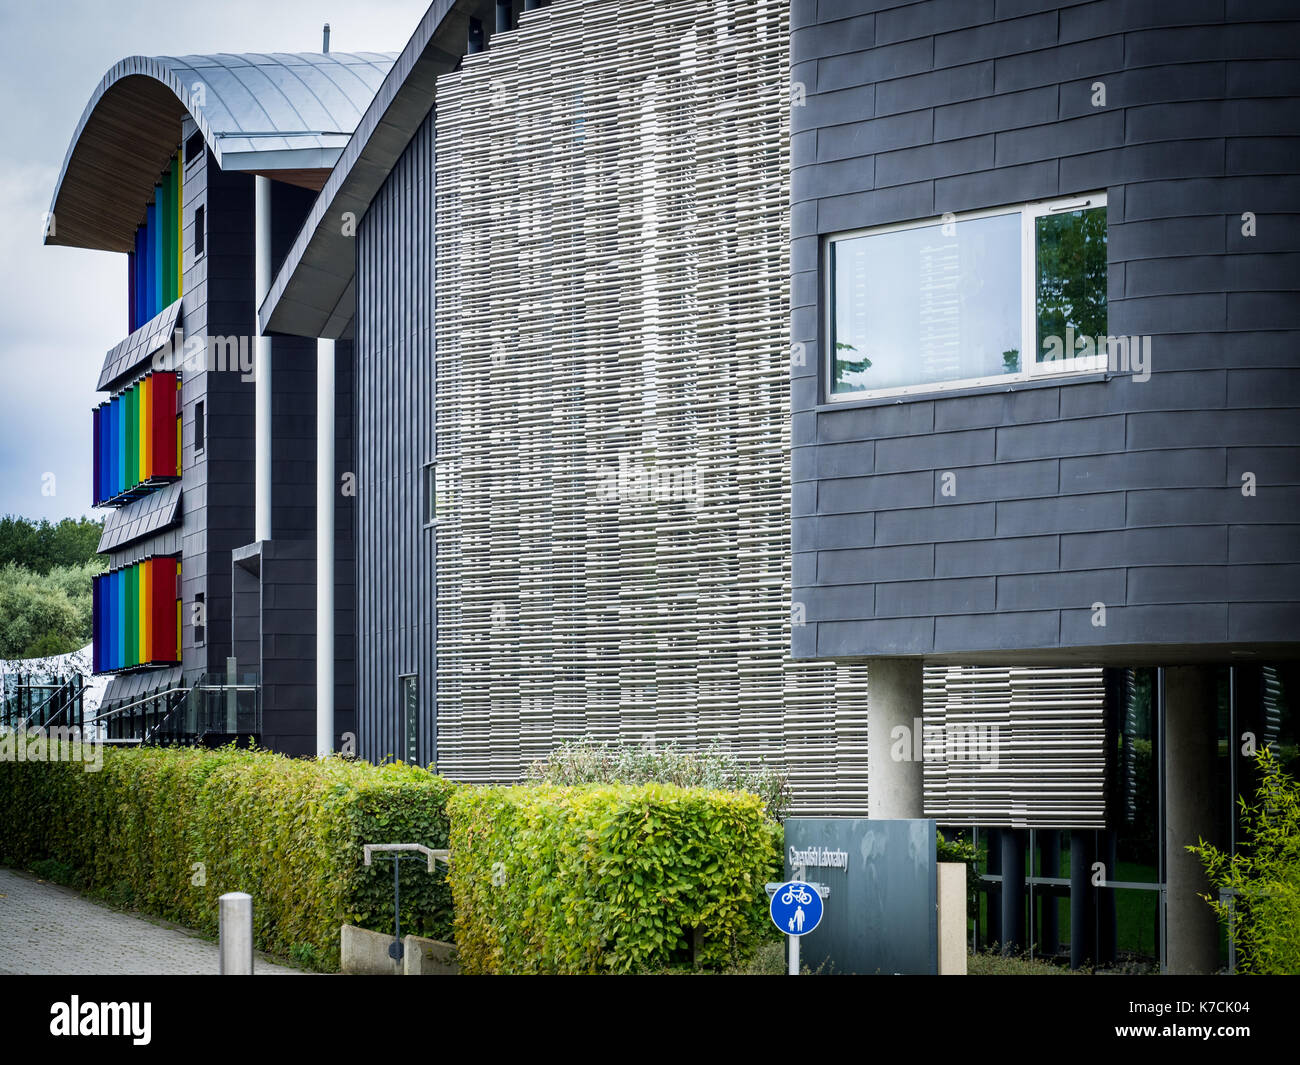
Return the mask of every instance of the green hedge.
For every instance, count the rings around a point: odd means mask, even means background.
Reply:
[[[341,759],[303,760],[227,748],[217,751],[197,749],[109,749],[97,773],[76,761],[0,761],[0,859],[26,867],[38,862],[64,869],[75,885],[146,912],[214,934],[217,929],[217,898],[227,891],[246,891],[254,897],[255,946],[327,969],[338,968],[339,927],[345,922],[384,931],[392,929],[392,861],[385,858],[363,867],[363,843],[414,842],[445,849],[448,840],[447,801],[455,786],[423,769],[399,764],[378,766]],[[402,861],[403,930],[447,940],[451,935],[451,900],[442,864],[432,876],[416,862]]]
[[[781,878],[781,828],[765,816],[763,802],[753,794],[650,785],[543,786],[460,789],[447,802],[451,821],[451,885],[455,903],[455,927],[462,971],[469,973],[569,973],[636,972],[688,964],[719,966],[746,956],[771,930],[764,883]]]

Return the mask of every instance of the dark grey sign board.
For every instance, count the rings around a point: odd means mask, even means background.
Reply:
[[[792,818],[785,821],[785,872],[788,879],[803,870],[805,880],[830,886],[821,925],[801,940],[802,963],[816,971],[837,974],[936,974],[938,962],[936,824],[932,819],[875,820],[862,818]]]

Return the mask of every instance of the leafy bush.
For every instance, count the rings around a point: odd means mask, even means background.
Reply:
[[[756,767],[745,764],[715,745],[701,752],[690,752],[671,745],[656,748],[612,745],[585,738],[558,746],[548,757],[533,763],[526,776],[528,782],[567,786],[594,784],[615,784],[637,786],[652,783],[671,784],[679,787],[749,792],[759,796],[770,817],[778,821],[783,819],[790,805],[791,793],[787,776],[783,771],[761,764]]]
[[[769,929],[764,883],[780,878],[782,835],[756,795],[653,784],[564,787],[461,788],[447,802],[451,821],[451,882],[462,971],[469,973],[568,973],[639,972],[689,964],[721,966],[749,957]]]
[[[1232,856],[1203,841],[1188,848],[1202,860],[1213,888],[1236,891],[1235,906],[1209,895],[1203,896],[1230,930],[1239,951],[1239,969],[1242,973],[1295,975],[1300,972],[1300,783],[1288,776],[1268,747],[1262,747],[1256,757],[1261,777],[1254,805],[1240,797],[1243,850]]]
[[[364,843],[415,842],[439,849],[447,846],[446,799],[455,786],[421,768],[397,764],[377,767],[341,759],[294,760],[266,752],[219,749],[108,749],[99,772],[88,772],[81,761],[0,761],[0,852],[21,864],[54,862],[44,868],[70,870],[91,892],[212,934],[217,931],[217,898],[227,891],[246,891],[254,897],[254,942],[259,949],[314,960],[321,968],[338,968],[339,930],[344,922],[385,932],[392,929],[392,864],[388,858],[363,866]],[[446,939],[451,935],[450,893],[441,864],[433,876],[411,862],[402,863],[402,928],[416,934]]]

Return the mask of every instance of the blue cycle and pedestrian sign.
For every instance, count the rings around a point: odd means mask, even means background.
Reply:
[[[817,887],[802,881],[789,881],[778,886],[770,899],[769,910],[771,918],[781,932],[791,936],[801,936],[811,932],[820,924],[825,907]]]

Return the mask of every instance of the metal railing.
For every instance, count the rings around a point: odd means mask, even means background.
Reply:
[[[15,674],[16,679],[6,683],[4,697],[0,705],[0,726],[19,730],[49,727],[56,724],[79,727],[83,726],[85,683],[81,673],[63,677],[34,674]]]
[[[193,686],[165,689],[113,708],[90,720],[89,724],[105,724],[109,742],[135,741],[145,744],[168,745],[218,745],[261,738],[260,686],[250,676],[235,684],[227,683],[223,674],[204,674]]]

